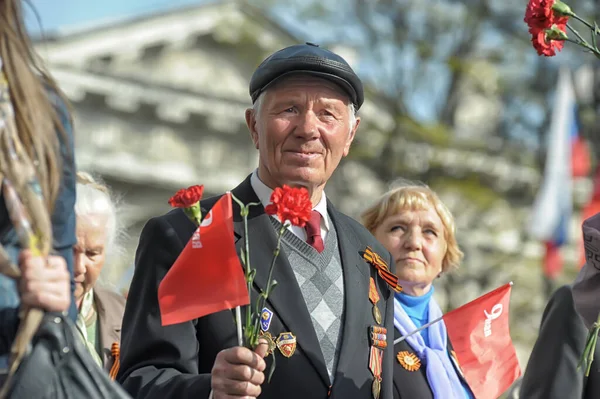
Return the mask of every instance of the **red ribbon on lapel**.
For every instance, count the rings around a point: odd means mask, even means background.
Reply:
[[[379,275],[394,291],[398,293],[402,291],[402,287],[398,284],[398,278],[395,274],[391,273],[389,267],[385,261],[376,253],[368,246],[362,254],[363,258],[368,262],[375,267]]]

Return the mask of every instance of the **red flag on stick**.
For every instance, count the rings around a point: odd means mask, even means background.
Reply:
[[[520,368],[514,347],[509,332],[509,303],[512,282],[496,289],[450,312],[443,316],[453,348],[466,380],[477,399],[490,399],[500,397],[521,374]]]
[[[159,304],[163,326],[184,322],[227,309],[249,304],[248,292],[242,267],[235,249],[233,229],[233,215],[231,203],[231,194],[227,193],[220,198],[206,216],[160,284],[158,291]]]

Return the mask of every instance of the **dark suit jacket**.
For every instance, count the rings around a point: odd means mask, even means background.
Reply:
[[[402,351],[406,351],[410,353],[416,353],[405,339],[394,346],[394,370],[393,368],[394,375],[393,379],[394,385],[393,394],[394,399],[434,399],[433,394],[429,386],[426,374],[426,369],[423,364],[418,371],[407,371],[399,362],[396,358],[397,354]],[[452,349],[451,344],[448,338],[448,353],[459,378],[464,385],[468,386],[465,381],[461,370],[455,358],[451,353]],[[395,328],[395,339],[400,338],[402,334]]]
[[[597,360],[593,362],[589,377],[585,379],[583,370],[577,370],[577,365],[583,351],[587,334],[587,330],[582,319],[575,311],[572,293],[570,286],[563,286],[554,293],[547,305],[543,315],[538,338],[535,344],[522,380],[520,391],[520,398],[529,399],[582,399],[600,398],[600,362]],[[595,358],[600,360],[600,346],[596,348]]]
[[[218,351],[237,345],[235,324],[231,311],[223,311],[185,323],[162,327],[157,298],[157,290],[160,282],[196,229],[180,209],[150,220],[142,232],[136,256],[136,264],[123,320],[121,369],[117,378],[134,398],[163,399],[207,398],[210,390],[210,373]],[[339,360],[330,397],[338,399],[371,398],[372,375],[368,368],[370,343],[368,333],[369,326],[374,324],[369,296],[369,278],[374,276],[381,299],[378,304],[388,331],[388,345],[383,358],[383,378],[381,399],[392,399],[393,296],[389,288],[372,267],[362,259],[360,253],[368,244],[391,265],[391,256],[363,226],[339,212],[328,202],[328,211],[337,232],[344,277],[345,307]],[[297,338],[297,349],[293,356],[285,358],[277,351],[276,368],[271,382],[263,384],[261,398],[285,398],[292,399],[327,398],[330,387],[329,377],[312,322],[291,266],[282,252],[274,269],[274,277],[278,284],[265,305],[274,312],[269,331],[274,335],[284,332],[292,332]],[[252,292],[253,304],[259,289],[265,288],[269,266],[276,243],[276,233],[262,206],[250,207],[248,227],[251,249],[251,264],[257,271]],[[232,191],[243,203],[260,202],[253,190],[249,178]],[[244,242],[243,222],[237,206],[234,201],[234,225],[238,253]],[[212,198],[201,202],[204,215],[218,199]],[[267,365],[271,362],[272,357],[267,357]]]
[[[121,324],[123,316],[125,304],[125,298],[118,294],[109,290],[98,287],[94,287],[94,299],[98,314],[98,324],[103,352],[102,354],[103,366],[106,371],[110,371],[113,365],[115,359],[111,352],[111,347],[114,342],[120,343]]]

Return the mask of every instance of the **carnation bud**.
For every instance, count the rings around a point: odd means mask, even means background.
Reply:
[[[557,0],[554,4],[553,3],[552,9],[558,17],[559,16],[568,16],[566,17],[574,16],[575,14],[567,4]]]
[[[198,202],[191,206],[183,209],[184,212],[192,222],[196,224],[196,226],[200,226],[201,222],[202,214],[199,200]]]
[[[546,38],[548,40],[564,40],[568,39],[568,37],[566,33],[562,30],[555,24],[553,24],[551,28],[545,30]]]

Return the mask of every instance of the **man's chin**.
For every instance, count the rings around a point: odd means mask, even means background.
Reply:
[[[280,181],[284,184],[288,185],[292,187],[303,187],[310,188],[322,185],[323,183],[323,175],[322,171],[313,168],[303,167],[300,167],[289,170],[289,173],[282,173]]]

